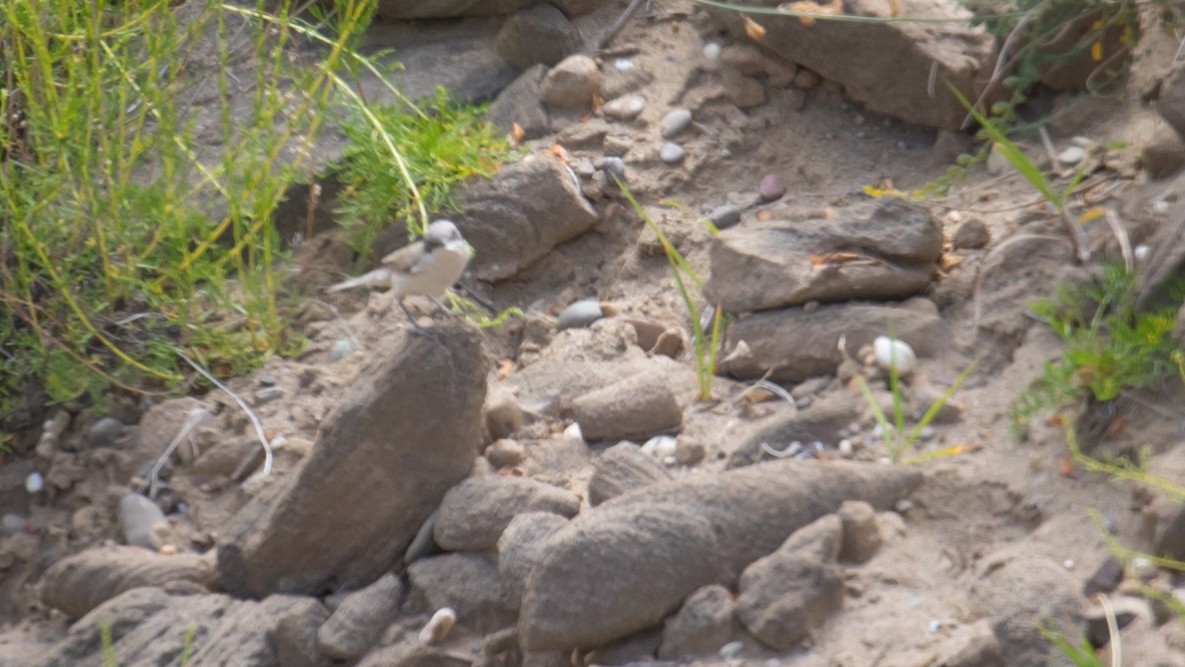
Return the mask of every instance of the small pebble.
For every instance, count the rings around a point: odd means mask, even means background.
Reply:
[[[604,171],[610,176],[614,176],[621,180],[626,180],[625,165],[624,161],[618,157],[601,157],[594,164],[595,167]]]
[[[597,169],[589,159],[584,159],[577,163],[574,169],[578,176],[586,180],[594,177],[597,171]]]
[[[712,63],[716,63],[719,61],[722,48],[720,44],[715,42],[709,42],[703,46],[703,53],[706,59]]]
[[[990,243],[990,233],[986,225],[981,220],[970,219],[959,226],[952,238],[952,246],[956,249],[981,249]]]
[[[740,641],[734,641],[726,644],[720,648],[719,653],[725,659],[730,660],[736,658],[742,651],[745,645]]]
[[[582,433],[578,423],[574,422],[565,428],[562,433],[564,437],[579,440],[583,440]]]
[[[352,345],[347,339],[337,339],[332,345],[329,356],[329,359],[331,363],[340,361],[350,354],[352,350]]]
[[[264,387],[270,387],[276,385],[278,381],[276,377],[269,373],[262,373],[257,376],[258,383]]]
[[[685,150],[678,144],[671,142],[665,142],[660,151],[660,158],[664,163],[673,165],[681,162],[685,156]]]
[[[1139,244],[1134,249],[1134,257],[1137,262],[1146,262],[1151,252],[1150,247],[1146,244]]]
[[[17,514],[5,513],[0,521],[0,529],[7,533],[16,533],[23,532],[27,521]]]
[[[661,129],[663,138],[672,138],[681,132],[689,126],[692,120],[692,115],[691,111],[685,108],[675,108],[666,114],[661,122]]]
[[[424,644],[437,644],[445,639],[453,627],[456,621],[456,614],[454,610],[448,607],[443,607],[435,612],[429,621],[421,631],[418,636],[419,641]]]
[[[1073,166],[1079,164],[1086,156],[1086,152],[1081,146],[1070,146],[1059,153],[1057,157],[1058,161],[1067,166]]]
[[[839,455],[844,458],[852,458],[854,450],[852,442],[850,439],[844,438],[838,444]]]
[[[265,387],[254,392],[254,396],[258,405],[273,401],[283,397],[285,393],[283,389],[278,387]]]
[[[896,365],[897,373],[901,376],[906,376],[912,373],[917,366],[917,357],[913,350],[906,342],[881,335],[874,340],[874,351],[878,365],[887,370],[892,366]]]
[[[646,101],[642,95],[636,94],[627,94],[627,95],[617,98],[606,103],[602,108],[603,113],[610,118],[623,121],[630,121],[634,119],[643,111]]]
[[[44,479],[40,473],[36,472],[32,472],[26,477],[25,484],[26,491],[31,494],[39,493],[44,487]]]
[[[766,203],[775,201],[781,198],[786,193],[786,187],[781,177],[777,174],[767,174],[760,182],[758,189],[758,194],[761,201]]]
[[[660,460],[664,460],[669,457],[673,457],[677,448],[677,441],[675,437],[667,435],[661,435],[650,438],[642,447],[641,451]]]
[[[714,209],[708,216],[709,221],[718,229],[724,229],[733,226],[740,222],[741,216],[743,210],[740,206],[732,204],[725,204]]]
[[[503,438],[495,441],[485,449],[485,458],[496,467],[510,467],[520,464],[526,457],[525,449],[517,441]]]
[[[632,59],[626,58],[619,58],[614,61],[614,67],[619,71],[628,71],[633,69],[635,65]]]
[[[804,68],[799,70],[794,79],[793,83],[799,88],[803,90],[810,90],[819,86],[822,81],[818,74]]]
[[[94,423],[87,429],[86,440],[91,447],[109,447],[115,444],[115,441],[123,434],[125,426],[121,421],[113,417],[104,417]]]
[[[914,505],[912,501],[908,499],[901,499],[895,503],[894,510],[898,513],[905,513],[913,509]]]
[[[573,328],[585,328],[605,316],[599,301],[595,299],[584,299],[572,303],[559,314],[556,326],[558,330]]]

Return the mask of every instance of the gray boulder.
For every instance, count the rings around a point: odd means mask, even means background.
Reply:
[[[579,511],[581,502],[576,494],[546,483],[524,478],[495,476],[478,479],[468,479],[452,489],[445,495],[438,512],[434,529],[434,537],[436,544],[448,551],[482,551],[494,549],[503,531],[519,513],[547,511],[569,519]]]
[[[50,567],[42,577],[41,598],[43,603],[73,618],[81,617],[108,600],[134,588],[149,587],[167,588],[179,592],[202,592],[214,585],[216,578],[214,568],[210,560],[194,554],[163,555],[137,547],[113,545],[89,549],[63,558]]]
[[[250,665],[254,667],[287,667],[290,663],[281,663],[271,640],[280,621],[295,615],[314,614],[321,604],[313,598],[282,595],[271,596],[261,601],[245,601],[217,594],[171,595],[158,588],[136,588],[107,601],[73,624],[66,636],[50,653],[34,664],[38,667],[76,667],[80,665],[174,665],[185,649],[190,653],[189,665]],[[114,660],[106,658],[100,639],[103,626],[109,626],[113,642],[110,648]],[[188,643],[186,637],[190,632],[194,639]]]
[[[490,633],[514,624],[518,603],[505,593],[499,574],[498,564],[495,555],[488,553],[452,553],[420,560],[409,566],[407,573],[411,586],[408,606],[428,614],[443,607],[450,607],[455,611],[457,625],[471,631],[482,633]]]
[[[764,643],[778,650],[789,650],[808,636],[812,629],[821,626],[827,616],[842,608],[844,590],[842,569],[835,563],[841,547],[843,535],[841,519],[835,515],[828,515],[794,532],[777,551],[758,560],[746,568],[740,579],[737,614],[741,622],[752,635]]]
[[[589,502],[594,507],[629,491],[672,479],[670,471],[654,457],[642,452],[640,447],[628,441],[624,441],[604,451],[596,461],[593,473],[589,480],[588,493]]]
[[[942,249],[943,235],[941,226],[923,206],[894,199],[883,199],[864,203],[839,211],[838,218],[792,222],[776,220],[729,228],[714,238],[710,252],[711,275],[703,290],[708,301],[730,311],[755,311],[799,304],[856,299],[901,299],[920,293],[931,284]]]
[[[737,321],[730,326],[726,341],[726,349],[732,350],[743,340],[749,351],[731,357],[721,365],[725,373],[738,379],[749,380],[767,376],[776,382],[795,383],[814,377],[834,374],[842,359],[837,346],[840,336],[844,336],[848,354],[853,357],[862,346],[872,343],[877,336],[887,335],[891,325],[897,338],[910,344],[919,357],[933,356],[948,340],[947,327],[939,316],[937,308],[931,301],[918,297],[899,304],[850,303],[821,306],[811,312],[798,308],[755,313]]]
[[[299,471],[244,507],[227,526],[218,546],[218,566],[227,590],[235,595],[257,597],[276,592],[319,592],[329,588],[358,586],[377,579],[397,561],[448,489],[466,477],[482,443],[482,414],[488,365],[482,350],[480,333],[466,324],[438,325],[429,336],[406,334],[357,379],[337,410],[327,418],[316,444]]]
[[[504,62],[518,73],[538,64],[553,66],[578,49],[580,45],[579,34],[561,11],[553,5],[544,3],[521,10],[506,20],[496,38],[497,49]]]
[[[660,623],[697,589],[710,584],[734,585],[744,567],[775,550],[793,531],[837,510],[844,500],[861,499],[881,509],[889,507],[921,482],[921,473],[911,469],[843,463],[786,460],[760,464],[715,475],[700,475],[654,485],[616,498],[578,517],[548,541],[545,554],[528,579],[519,622],[520,639],[525,651],[534,652],[604,644]]]
[[[497,544],[498,560],[498,568],[504,594],[516,607],[520,603],[528,577],[545,552],[543,546],[548,539],[570,522],[563,517],[549,512],[528,512],[515,517],[503,532]]]
[[[584,198],[571,173],[555,158],[535,154],[516,164],[503,166],[492,179],[470,179],[459,186],[453,194],[463,212],[454,218],[477,253],[472,266],[475,277],[482,280],[499,280],[508,278],[543,256],[554,247],[587,231],[597,222],[598,214]]]
[[[736,600],[728,589],[719,585],[710,585],[699,589],[687,598],[678,612],[666,621],[658,657],[667,660],[714,654],[732,638],[738,628],[735,612]]]
[[[402,587],[395,575],[388,573],[367,587],[348,594],[316,634],[317,646],[322,654],[340,660],[353,660],[362,656],[377,643],[383,631],[393,621],[401,599]]]
[[[997,54],[994,39],[982,26],[970,27],[971,12],[952,0],[917,0],[899,5],[881,0],[850,0],[843,5],[846,14],[889,18],[892,7],[901,6],[903,21],[875,23],[819,20],[808,26],[796,19],[752,16],[766,31],[760,45],[843,86],[849,98],[866,104],[869,109],[891,115],[913,124],[958,130],[967,113],[941,82],[949,81],[969,99],[976,99],[991,75]],[[744,24],[745,14],[725,9],[706,8],[740,42],[748,41]],[[951,18],[950,23],[920,23],[907,21],[909,16]],[[756,0],[752,5],[771,7],[783,4],[782,0]],[[929,85],[936,68],[937,85]]]

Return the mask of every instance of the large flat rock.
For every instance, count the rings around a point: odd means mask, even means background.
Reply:
[[[968,114],[946,87],[945,81],[955,85],[968,99],[975,100],[992,74],[996,56],[995,39],[981,27],[969,27],[971,13],[955,0],[912,0],[908,2],[888,2],[884,0],[848,0],[843,3],[846,14],[889,18],[893,7],[900,7],[902,17],[951,18],[951,22],[916,22],[902,21],[877,23],[819,20],[808,26],[793,16],[745,15],[735,11],[712,8],[708,10],[739,41],[748,42],[743,17],[754,20],[767,30],[759,45],[842,85],[849,98],[866,104],[869,109],[890,115],[914,124],[958,130]],[[752,0],[748,6],[771,7],[784,4],[784,0]]]
[[[711,275],[703,290],[708,301],[730,311],[744,312],[770,309],[816,301],[825,302],[859,299],[901,299],[920,293],[929,287],[942,252],[942,227],[923,207],[896,199],[881,199],[839,210],[834,218],[790,222],[776,220],[731,228],[716,236],[710,251]]]

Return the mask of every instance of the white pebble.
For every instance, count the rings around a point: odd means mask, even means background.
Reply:
[[[39,493],[44,487],[44,479],[40,473],[36,472],[32,472],[26,477],[25,484],[26,491],[31,494]]]
[[[578,423],[573,423],[564,429],[563,434],[565,437],[573,439],[583,440],[582,433]]]
[[[1142,263],[1146,261],[1150,255],[1150,247],[1146,244],[1140,244],[1135,247],[1133,252],[1135,260]]]
[[[912,509],[913,509],[914,505],[912,501],[908,499],[900,499],[894,506],[894,510],[899,513],[903,513],[907,512]]]
[[[1076,146],[1070,146],[1059,153],[1057,157],[1059,162],[1068,166],[1072,166],[1081,162],[1086,157],[1086,152],[1082,147]]]
[[[852,458],[854,450],[852,442],[850,439],[844,438],[838,444],[839,455],[844,458]]]
[[[906,376],[913,372],[917,365],[917,358],[912,348],[902,340],[881,336],[874,340],[874,354],[879,365],[886,370],[895,365],[899,376]]]
[[[677,445],[677,441],[675,437],[667,435],[661,435],[650,438],[642,447],[641,451],[660,460],[664,460],[674,455]]]
[[[455,623],[456,619],[456,614],[454,610],[448,607],[443,607],[435,612],[429,621],[421,631],[418,636],[419,641],[424,644],[436,644],[445,639]]]
[[[932,619],[928,625],[928,630],[929,634],[935,634],[939,632],[942,628],[942,624],[941,620],[936,619]]]
[[[614,67],[619,71],[628,71],[634,68],[634,63],[631,59],[627,58],[619,58],[614,61]]]
[[[703,46],[703,53],[706,59],[713,63],[717,63],[719,60],[722,48],[719,43],[713,42],[709,42]]]
[[[1063,567],[1067,570],[1072,570],[1076,567],[1076,562],[1072,559],[1067,559],[1063,561]]]
[[[734,641],[726,644],[720,648],[719,652],[722,657],[726,659],[731,659],[737,657],[742,651],[744,646],[742,642],[738,641]]]
[[[667,164],[676,164],[681,162],[685,156],[685,150],[678,144],[671,142],[665,142],[660,151],[660,159]]]

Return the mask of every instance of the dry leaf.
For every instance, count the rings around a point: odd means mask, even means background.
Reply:
[[[806,14],[840,16],[844,14],[843,9],[842,0],[833,0],[833,2],[827,5],[823,5],[813,2],[803,0],[784,4],[778,6],[779,10]],[[806,26],[810,26],[815,23],[815,19],[810,16],[799,16],[799,21]]]
[[[887,0],[890,8],[890,15],[893,17],[899,17],[902,13],[902,9],[900,3],[896,0]]]
[[[743,16],[744,24],[746,33],[751,40],[758,42],[762,41],[766,33],[765,28],[752,19],[747,16]]]
[[[498,366],[497,375],[498,379],[503,380],[510,376],[514,372],[516,365],[514,361],[505,357],[498,362]]]
[[[525,130],[517,123],[513,123],[510,139],[511,147],[519,147],[525,138]]]
[[[1058,468],[1059,472],[1063,477],[1072,478],[1072,479],[1077,477],[1077,468],[1072,458],[1067,456],[1063,456],[1058,458]]]
[[[948,272],[962,263],[965,259],[963,256],[951,253],[947,253],[942,256],[941,263],[941,268],[944,272]]]
[[[570,156],[567,150],[562,146],[558,144],[553,144],[548,151],[551,155],[557,158],[562,162],[567,163],[570,161]]]

